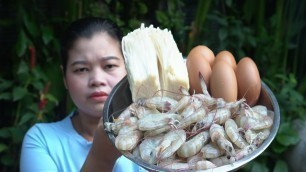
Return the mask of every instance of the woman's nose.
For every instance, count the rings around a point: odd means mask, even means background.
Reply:
[[[106,84],[105,77],[105,76],[102,71],[98,70],[96,70],[92,71],[92,72],[89,83],[91,87],[93,87],[102,86]]]

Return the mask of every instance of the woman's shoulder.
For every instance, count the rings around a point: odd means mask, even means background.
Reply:
[[[51,122],[47,123],[48,122],[42,123],[37,123],[35,124],[27,131],[26,136],[34,137],[49,136],[53,135],[57,135],[61,133],[69,131],[71,128],[71,120],[69,116],[68,116],[63,119],[59,121],[55,122]]]

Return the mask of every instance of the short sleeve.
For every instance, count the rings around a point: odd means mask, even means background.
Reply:
[[[53,160],[49,154],[48,151],[44,138],[39,129],[35,124],[26,134],[23,141],[22,145],[20,161],[20,171],[23,172],[45,171],[57,171],[57,168]]]

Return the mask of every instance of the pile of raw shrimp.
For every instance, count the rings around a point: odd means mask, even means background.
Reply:
[[[251,153],[260,146],[265,139],[269,136],[271,127],[273,124],[273,111],[269,110],[264,105],[258,105],[251,107],[247,105],[244,98],[235,102],[226,102],[221,98],[214,98],[210,96],[206,88],[202,86],[203,94],[196,94],[190,95],[187,90],[181,87],[182,98],[178,101],[168,97],[160,96],[156,96],[146,99],[142,99],[134,102],[127,108],[112,122],[104,122],[105,130],[114,134],[115,138],[115,146],[122,152],[128,151],[138,158],[150,164],[173,171],[193,171],[211,169],[235,162]]]

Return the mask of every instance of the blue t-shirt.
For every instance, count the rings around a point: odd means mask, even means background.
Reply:
[[[72,124],[71,119],[71,114],[64,119],[60,121],[52,123],[45,123],[35,124],[26,134],[23,141],[21,153],[20,166],[20,172],[54,171],[69,172],[80,171],[81,168],[85,160],[92,145],[92,142],[87,141],[87,140],[77,133]],[[123,156],[118,158],[113,169],[114,172],[130,172],[143,171],[143,169],[139,166]]]

